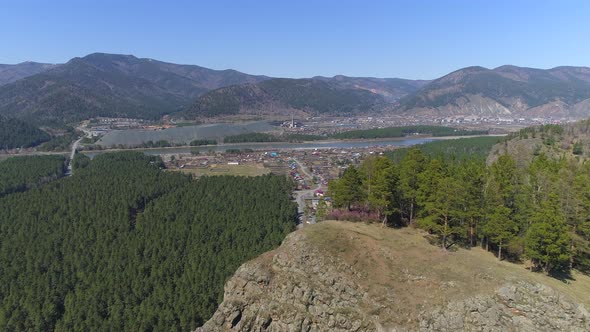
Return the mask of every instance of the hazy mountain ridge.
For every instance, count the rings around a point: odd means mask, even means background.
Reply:
[[[58,64],[54,64],[40,63],[27,61],[22,63],[12,65],[4,64],[0,64],[0,86],[10,83],[14,82],[23,78],[31,76],[59,66]]]
[[[270,115],[288,115],[292,112],[305,113],[309,115],[326,114],[344,115],[361,112],[369,112],[375,110],[378,106],[386,104],[386,100],[384,96],[365,89],[344,86],[331,80],[317,79],[294,79],[279,78],[267,80],[256,84],[239,85],[222,88],[210,92],[198,98],[189,110],[178,115],[185,118],[196,118],[202,116],[215,116],[245,114]]]
[[[181,65],[127,55],[95,53],[81,58],[74,58],[62,65],[52,65],[27,62],[16,65],[0,65],[0,114],[44,123],[60,121],[71,122],[98,116],[115,116],[157,119],[164,114],[174,114],[178,118],[194,119],[200,117],[237,116],[308,115],[399,114],[436,116],[467,115],[499,117],[590,117],[590,68],[564,66],[545,70],[507,65],[492,69],[474,66],[461,69],[432,81],[385,78],[336,76],[295,79],[249,75],[233,70],[214,70],[193,65]]]
[[[0,88],[0,112],[7,115],[35,119],[40,121],[57,119],[67,121],[75,121],[96,116],[122,116],[144,118],[156,118],[166,113],[171,113],[189,105],[198,96],[209,90],[228,84],[258,82],[267,78],[263,76],[254,76],[231,70],[219,71],[191,65],[177,65],[149,59],[140,59],[130,55],[120,55],[96,53],[82,58],[74,58],[65,64],[39,74],[24,78]]]
[[[332,77],[327,77],[317,76],[312,78],[330,82],[343,88],[358,89],[367,90],[382,96],[388,101],[394,101],[404,96],[417,91],[431,81],[427,80],[413,80],[397,78],[386,78],[364,77],[351,77],[340,75]]]
[[[348,115],[358,113],[399,113],[411,115],[447,116],[454,115],[464,116],[513,117],[568,117],[581,118],[590,116],[590,67],[558,67],[546,70],[506,65],[493,69],[474,66],[458,70],[433,81],[335,76],[331,78],[318,76],[306,81],[309,87],[314,84],[311,95],[301,89],[305,80],[275,79],[254,85],[222,88],[202,95],[184,116],[189,117],[227,115],[232,114],[285,115],[295,110],[311,115],[325,114],[336,115]],[[298,99],[306,99],[308,103],[298,103]],[[326,86],[319,86],[317,81],[325,82]],[[361,94],[361,90],[372,94]]]
[[[444,116],[449,115],[517,115],[532,117],[539,116],[563,116],[582,117],[590,115],[589,101],[590,97],[590,68],[584,67],[558,67],[546,70],[512,66],[502,66],[491,70],[477,66],[460,69],[433,81],[418,91],[403,98],[391,109],[395,112],[418,113]]]

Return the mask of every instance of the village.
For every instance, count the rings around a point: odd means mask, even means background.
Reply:
[[[215,151],[169,154],[161,156],[165,163],[167,170],[191,174],[195,177],[223,175],[246,176],[257,176],[272,173],[272,174],[288,176],[293,179],[295,186],[293,198],[298,204],[300,227],[315,223],[318,204],[322,201],[329,207],[332,203],[332,199],[327,195],[329,181],[339,177],[342,171],[350,165],[359,165],[362,160],[368,156],[375,155],[382,155],[387,151],[395,148],[391,146],[378,146],[369,148],[335,148],[327,149],[262,151],[244,150],[230,150],[223,152]]]

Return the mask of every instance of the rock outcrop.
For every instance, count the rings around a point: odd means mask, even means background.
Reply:
[[[529,332],[546,331],[590,331],[590,315],[583,305],[577,304],[550,287],[539,283],[517,282],[502,286],[493,296],[477,296],[461,301],[452,303],[424,315],[420,322],[420,331],[525,331]]]
[[[520,267],[511,267],[502,263],[492,269],[476,268],[476,264],[491,264],[483,252],[469,252],[445,253],[429,244],[415,231],[407,230],[406,234],[372,225],[327,222],[298,231],[288,236],[281,247],[243,265],[226,284],[224,300],[212,318],[198,332],[214,331],[590,331],[590,315],[583,305],[554,289],[531,279],[519,278],[519,273],[533,275]],[[462,261],[467,267],[461,268],[447,267]],[[464,271],[472,271],[468,277]]]

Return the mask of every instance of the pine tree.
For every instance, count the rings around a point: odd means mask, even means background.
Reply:
[[[511,210],[503,205],[497,205],[490,208],[488,214],[488,220],[485,228],[485,232],[493,243],[498,247],[498,259],[502,259],[502,249],[517,235],[518,227],[516,223],[511,218]]]
[[[496,184],[504,206],[509,208],[513,208],[515,199],[515,186],[517,179],[517,169],[514,160],[508,155],[501,155],[495,163],[492,164],[490,168],[491,178]]]
[[[393,162],[386,158],[381,157],[368,158],[366,165],[364,162],[361,167],[361,171],[364,176],[364,185],[367,195],[366,195],[368,204],[371,209],[377,211],[378,219],[382,221],[384,225],[387,221],[387,217],[395,212],[394,204],[393,200],[394,198],[393,194],[396,181],[396,176]]]
[[[422,209],[420,214],[422,217],[419,222],[419,226],[439,236],[441,240],[441,247],[446,250],[455,242],[449,244],[449,240],[455,241],[461,238],[464,233],[460,221],[460,217],[459,193],[462,189],[456,178],[445,168],[441,161],[437,159],[433,159],[419,177],[419,185],[418,202]]]
[[[349,166],[345,171],[341,179],[332,182],[329,187],[329,190],[334,200],[336,207],[345,207],[349,210],[351,210],[352,206],[362,200],[363,196],[361,178],[357,169],[353,166]]]
[[[546,201],[542,202],[540,209],[533,215],[532,224],[528,230],[525,239],[525,255],[532,260],[534,266],[540,268],[547,274],[556,270],[569,270],[569,262],[571,257],[570,244],[570,237],[567,230],[565,217],[560,207],[558,196],[552,192]]]
[[[399,182],[398,186],[400,201],[400,209],[402,216],[407,219],[409,224],[412,224],[416,215],[417,206],[416,202],[418,193],[418,177],[424,168],[425,158],[422,152],[417,148],[412,148],[402,160],[399,166]]]
[[[320,199],[316,208],[316,221],[323,221],[326,216],[327,215],[328,209],[326,202],[325,203],[324,199]]]
[[[483,215],[483,210],[485,201],[484,196],[484,185],[485,163],[472,160],[466,160],[455,167],[454,175],[458,177],[463,189],[459,193],[458,199],[460,206],[461,217],[468,226],[468,237],[470,246],[475,246],[480,225],[480,221]]]

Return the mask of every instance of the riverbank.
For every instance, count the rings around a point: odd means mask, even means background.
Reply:
[[[92,157],[98,154],[122,151],[138,151],[153,155],[167,154],[190,153],[194,151],[203,152],[213,151],[216,152],[224,152],[228,150],[245,150],[250,149],[255,151],[268,150],[274,150],[278,151],[289,150],[306,150],[339,148],[343,149],[381,147],[389,146],[396,147],[404,147],[431,142],[437,140],[445,140],[488,136],[501,137],[505,135],[481,135],[459,136],[444,136],[412,135],[414,136],[372,139],[332,139],[317,141],[309,141],[293,143],[289,142],[271,142],[239,143],[197,146],[186,146],[143,148],[112,149],[96,150],[82,150],[81,152]],[[13,156],[32,155],[68,155],[67,151],[58,152],[28,151],[23,153],[11,154],[0,154],[0,159]]]

